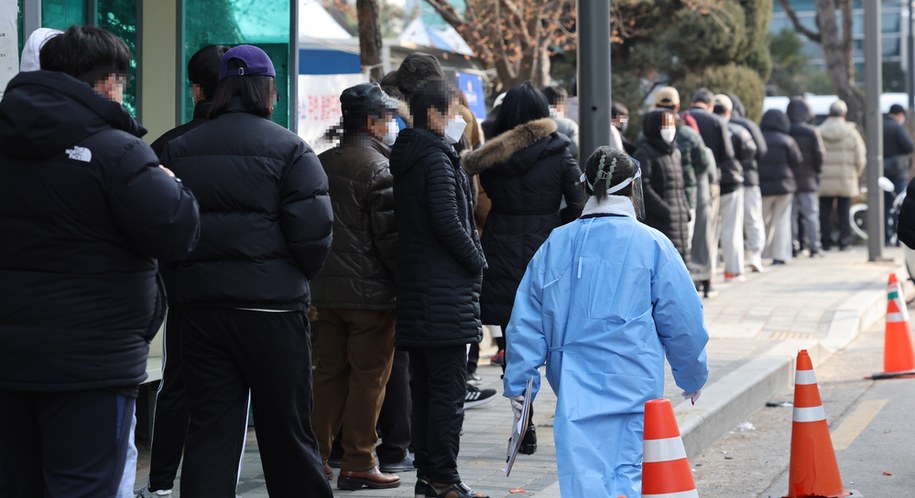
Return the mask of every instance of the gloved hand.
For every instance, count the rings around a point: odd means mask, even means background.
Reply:
[[[517,425],[522,418],[523,414],[523,407],[525,400],[523,395],[520,395],[509,398],[514,416],[513,421],[513,428]]]
[[[693,392],[686,392],[682,393],[682,395],[685,399],[689,399],[694,406],[696,402],[699,398],[701,394],[701,390],[697,390]]]

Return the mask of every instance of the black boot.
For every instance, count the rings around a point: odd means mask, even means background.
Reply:
[[[537,440],[535,427],[532,422],[528,427],[522,439],[520,448],[519,449],[519,453],[530,455],[535,453],[537,449]]]

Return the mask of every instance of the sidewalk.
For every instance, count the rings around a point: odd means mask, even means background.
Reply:
[[[665,395],[673,400],[688,454],[695,454],[763,405],[775,391],[781,393],[790,385],[794,358],[798,349],[808,349],[816,364],[843,347],[865,327],[884,317],[887,275],[892,271],[901,271],[902,251],[887,248],[884,254],[896,262],[867,263],[867,253],[863,247],[856,247],[846,252],[831,252],[821,259],[801,258],[781,267],[769,267],[764,274],[748,274],[746,282],[727,284],[717,281],[718,297],[704,301],[706,322],[711,337],[708,347],[710,379],[698,404],[680,403],[679,393],[668,370]],[[544,387],[536,399],[539,451],[533,456],[519,455],[510,478],[504,478],[505,451],[512,417],[509,405],[500,395],[491,403],[466,412],[459,464],[461,474],[467,484],[494,497],[559,497],[551,415],[556,398],[548,387]],[[253,429],[249,436],[238,492],[244,498],[267,497]],[[401,488],[389,490],[335,491],[335,496],[382,497],[412,497],[415,475],[403,472]],[[485,386],[501,391],[500,368],[483,365],[479,371]],[[148,463],[148,448],[141,448],[137,483],[145,482]],[[913,294],[909,284],[907,296]]]

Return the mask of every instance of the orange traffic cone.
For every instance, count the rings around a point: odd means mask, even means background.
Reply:
[[[874,379],[881,379],[911,375],[915,374],[915,355],[910,334],[909,323],[909,317],[906,303],[902,293],[902,289],[895,274],[890,273],[887,292],[888,298],[885,332],[884,357],[884,372],[873,376]]]
[[[797,360],[793,420],[789,474],[789,489],[788,498],[813,497],[841,497],[848,496],[852,493],[844,490],[835,455],[811,360],[806,350],[800,350]]]
[[[644,447],[642,473],[642,496],[646,498],[657,497],[698,498],[698,495],[671,403],[668,399],[658,399],[645,402]]]

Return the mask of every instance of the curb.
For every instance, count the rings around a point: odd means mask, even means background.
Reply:
[[[828,327],[826,337],[815,342],[800,339],[783,341],[710,385],[703,391],[701,407],[692,406],[690,402],[684,401],[675,405],[674,409],[688,458],[694,457],[731,429],[760,408],[774,395],[782,393],[790,388],[793,382],[795,357],[799,349],[807,349],[815,367],[821,364],[838,351],[844,348],[864,330],[882,318],[885,312],[885,292],[873,288],[860,291],[840,304],[836,309]],[[561,498],[558,481],[543,490],[532,494],[544,498]],[[909,278],[901,281],[906,296],[915,298],[915,285]],[[888,267],[888,271],[895,271],[900,275],[907,275],[905,263]]]

